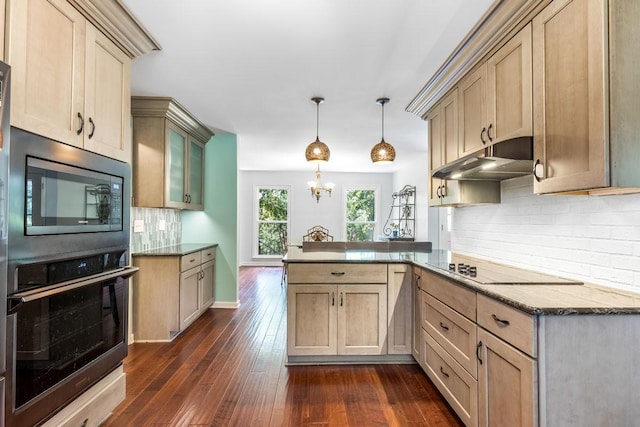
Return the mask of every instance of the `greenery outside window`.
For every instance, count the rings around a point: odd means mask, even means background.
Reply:
[[[289,191],[287,187],[258,187],[257,190],[257,256],[268,256],[279,257],[285,254],[286,250],[286,244],[288,233]]]
[[[345,193],[346,201],[345,205],[346,209],[346,231],[345,235],[347,241],[373,241],[374,239],[376,224],[376,208],[377,190],[368,188],[346,189]]]

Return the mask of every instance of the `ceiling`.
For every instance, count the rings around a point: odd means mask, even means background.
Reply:
[[[322,170],[360,172],[393,172],[415,161],[426,162],[426,124],[420,118],[405,111],[406,107],[490,6],[493,0],[232,0],[122,0],[163,48],[135,60],[132,69],[132,95],[171,96],[215,131],[238,134],[238,168],[242,170],[313,170],[306,162],[303,150],[316,138],[316,105],[310,99],[315,96],[325,97],[325,102],[320,105],[319,138],[331,148],[331,158]],[[387,166],[373,165],[369,156],[370,150],[381,138],[381,107],[375,100],[381,97],[391,98],[384,108],[384,136],[397,150],[396,162]]]

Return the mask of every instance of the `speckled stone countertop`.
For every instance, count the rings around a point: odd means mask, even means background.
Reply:
[[[163,247],[149,250],[136,252],[131,255],[134,256],[180,256],[185,255],[205,249],[218,246],[218,244],[211,243],[207,244],[201,243],[190,243],[188,244],[182,244]]]
[[[602,314],[612,315],[629,314],[640,314],[640,294],[629,293],[619,290],[591,284],[584,284],[567,279],[527,270],[493,263],[440,250],[434,250],[430,252],[385,252],[363,251],[327,252],[303,252],[300,248],[292,247],[283,259],[284,263],[303,263],[308,262],[332,263],[357,262],[386,263],[402,262],[423,268],[530,314],[543,315]],[[453,261],[458,262],[460,257],[465,260],[491,266],[498,266],[507,270],[508,274],[499,276],[513,279],[514,285],[507,281],[497,284],[488,284],[448,271],[448,264]]]

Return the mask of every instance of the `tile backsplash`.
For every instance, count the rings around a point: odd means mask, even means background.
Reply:
[[[171,209],[141,208],[132,207],[131,212],[131,248],[133,253],[151,249],[180,244],[182,237],[182,228],[180,211]],[[142,221],[143,227],[143,231],[136,233],[136,221]],[[164,223],[164,230],[161,229]]]
[[[502,204],[454,208],[452,226],[451,247],[454,251],[588,282],[640,293],[640,194],[601,196],[556,195],[550,196],[538,196],[533,194],[531,176],[502,182]]]

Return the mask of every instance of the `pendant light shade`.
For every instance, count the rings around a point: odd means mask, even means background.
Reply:
[[[327,162],[330,157],[330,152],[329,148],[326,144],[319,140],[319,104],[324,102],[324,98],[319,97],[311,98],[312,102],[316,103],[317,114],[316,127],[317,133],[316,140],[308,145],[305,151],[305,157],[308,162]]]
[[[382,134],[381,141],[374,146],[371,151],[371,159],[373,163],[378,164],[387,164],[392,163],[395,159],[396,154],[395,149],[391,144],[387,143],[384,139],[384,104],[389,102],[389,98],[380,98],[375,101],[382,106]]]

